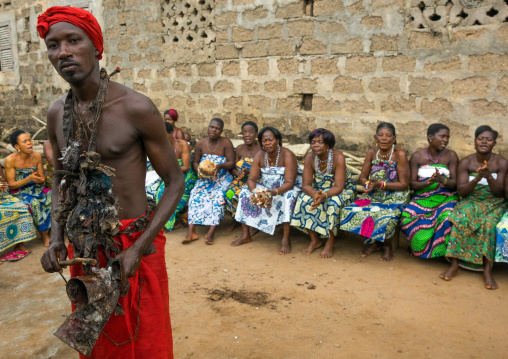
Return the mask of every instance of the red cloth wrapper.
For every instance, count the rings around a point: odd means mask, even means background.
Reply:
[[[41,38],[45,40],[50,27],[54,24],[60,22],[67,22],[82,29],[90,39],[99,52],[100,53],[98,59],[102,59],[103,47],[103,37],[100,25],[94,16],[89,12],[83,9],[75,7],[65,7],[55,6],[45,10],[47,11],[38,17],[37,30]]]
[[[118,315],[112,314],[98,339],[90,356],[86,357],[80,354],[80,359],[173,359],[173,345],[169,309],[168,281],[164,249],[166,240],[162,229],[153,242],[156,249],[156,253],[142,257],[139,272],[129,279],[130,289],[125,297],[120,296],[119,301],[126,315]],[[138,232],[130,235],[120,235],[115,237],[121,250],[128,248],[141,236],[142,232]],[[71,277],[81,276],[83,273],[81,265],[70,266]],[[120,232],[136,219],[120,220]],[[100,267],[105,267],[107,260],[101,252],[99,256]],[[73,259],[74,253],[73,246],[69,243],[68,248],[69,258]],[[139,312],[139,328],[135,340],[128,341],[134,336],[138,321]],[[125,344],[117,346],[102,333],[105,333],[118,344],[129,341]]]

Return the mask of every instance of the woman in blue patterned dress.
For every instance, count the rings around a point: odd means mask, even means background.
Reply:
[[[282,138],[280,133],[277,129],[270,127],[265,127],[258,133],[258,138],[263,150],[255,155],[246,186],[241,189],[235,220],[242,223],[243,235],[230,245],[236,246],[253,241],[250,232],[251,227],[273,235],[276,225],[283,224],[283,237],[279,254],[288,254],[291,250],[290,235],[290,223],[296,200],[301,190],[301,175],[298,175],[298,166],[295,154],[286,148],[282,147]]]
[[[13,251],[7,254],[0,259],[0,264],[4,261],[10,261],[22,259],[31,252],[23,243],[29,241],[36,237],[36,232],[32,217],[26,204],[20,200],[6,193],[8,185],[3,177],[4,175],[0,166],[0,252],[4,251],[14,246]]]
[[[341,208],[354,200],[354,193],[355,185],[350,173],[347,169],[344,155],[338,150],[334,150],[335,138],[331,132],[325,129],[317,129],[308,136],[312,151],[306,156],[304,165],[302,193],[299,195],[292,218],[291,225],[303,229],[308,232],[311,239],[309,246],[303,252],[308,255],[323,245],[318,236],[327,238],[325,246],[319,257],[324,258],[332,257],[339,221],[339,215]]]
[[[395,128],[392,124],[384,122],[378,125],[374,137],[377,145],[369,150],[366,155],[359,179],[360,184],[365,187],[365,196],[356,200],[354,204],[344,207],[340,215],[341,220],[340,229],[362,235],[365,244],[370,245],[361,253],[364,258],[375,251],[383,250],[380,261],[390,261],[393,257],[391,239],[399,222],[402,210],[409,201],[409,185],[410,173],[409,164],[406,153],[396,146],[396,135]]]
[[[43,240],[45,246],[49,246],[49,237],[48,232],[51,226],[51,190],[44,187],[45,179],[42,157],[40,153],[33,151],[33,143],[29,134],[21,130],[17,130],[10,137],[11,143],[17,152],[10,155],[6,158],[5,174],[12,195],[20,199],[28,205]]]
[[[214,236],[216,227],[224,217],[226,192],[229,185],[232,180],[232,177],[229,171],[234,165],[234,148],[230,140],[221,136],[224,126],[223,120],[214,117],[211,121],[208,127],[208,136],[200,140],[196,145],[193,163],[193,168],[198,174],[199,178],[190,194],[188,216],[189,226],[187,235],[182,242],[182,244],[187,244],[200,238],[195,231],[196,225],[210,226],[204,240],[207,245],[214,245]],[[207,164],[210,169],[212,164],[215,169],[215,173],[211,176],[206,175],[201,169],[203,164]]]

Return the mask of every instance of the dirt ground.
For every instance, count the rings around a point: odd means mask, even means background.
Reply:
[[[501,289],[492,292],[483,288],[481,273],[461,271],[459,276],[447,283],[437,276],[448,266],[444,260],[426,260],[409,257],[402,246],[395,253],[394,262],[380,263],[378,253],[364,260],[359,255],[362,245],[358,238],[347,236],[338,241],[334,257],[330,259],[320,259],[317,252],[307,256],[301,253],[309,241],[306,235],[292,228],[293,252],[286,256],[278,255],[281,227],[273,235],[257,234],[252,243],[235,248],[228,246],[240,233],[240,228],[229,234],[224,229],[232,220],[226,219],[224,225],[218,229],[215,246],[208,246],[201,240],[186,246],[179,244],[186,231],[182,229],[167,234],[166,255],[170,288],[170,301],[175,358],[454,358],[505,357],[508,346],[505,333],[508,319],[508,266],[496,265],[494,274]],[[77,358],[77,354],[52,335],[70,312],[70,305],[65,293],[64,282],[58,274],[47,274],[42,271],[39,261],[45,247],[37,239],[28,245],[34,252],[20,262],[4,263],[0,268],[0,358]],[[203,239],[205,228],[199,228],[198,232]]]

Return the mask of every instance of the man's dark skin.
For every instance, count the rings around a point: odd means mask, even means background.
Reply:
[[[155,170],[164,181],[166,188],[145,231],[132,246],[118,254],[116,258],[122,262],[124,274],[128,278],[132,277],[137,271],[143,255],[158,233],[175,209],[184,191],[184,178],[179,166],[174,152],[169,143],[161,116],[154,104],[146,97],[120,84],[110,81],[108,85],[106,97],[98,123],[97,136],[97,152],[101,155],[103,164],[115,168],[115,176],[111,178],[114,197],[118,198],[120,207],[119,220],[136,218],[144,214],[147,209],[147,202],[145,190],[146,158],[148,156]],[[49,60],[60,75],[70,84],[77,102],[80,115],[75,113],[75,118],[81,117],[85,123],[89,123],[93,117],[91,111],[84,112],[94,100],[99,90],[100,71],[98,58],[99,52],[83,30],[67,22],[59,22],[51,26],[46,38]],[[48,110],[47,121],[48,134],[53,151],[54,170],[63,169],[60,160],[62,156],[61,149],[66,146],[62,126],[63,108],[66,94],[53,103]],[[67,251],[64,241],[63,228],[53,219],[50,246],[41,259],[42,267],[48,272],[57,272],[63,270],[58,261],[66,260]],[[58,197],[60,178],[56,177],[53,182],[52,202],[54,207],[58,205]],[[82,149],[88,149],[88,140],[83,138]],[[124,294],[128,283],[122,283]],[[91,131],[87,128],[87,137],[91,137]]]
[[[202,156],[207,154],[221,156],[225,157],[226,159],[224,163],[216,165],[215,177],[220,169],[229,170],[234,167],[235,154],[232,142],[228,139],[221,136],[223,129],[223,125],[218,121],[212,120],[208,127],[208,137],[203,138],[196,144],[192,166],[195,172],[198,173],[198,169]],[[189,224],[188,233],[182,242],[183,244],[187,244],[199,238],[195,231],[196,224]],[[205,242],[208,244],[213,244],[216,226],[210,226],[209,230],[205,237]]]
[[[504,186],[506,178],[508,165],[508,161],[502,157],[492,152],[496,142],[494,134],[488,130],[478,135],[475,141],[475,148],[476,152],[462,159],[459,163],[457,181],[457,193],[462,197],[466,197],[473,192],[477,184],[484,178],[487,180],[489,188],[495,197],[502,197],[506,194]],[[483,260],[484,268],[483,274],[484,274],[485,287],[488,289],[497,289],[498,285],[493,278],[492,273],[492,269],[488,259],[484,256]],[[458,274],[458,258],[451,258],[451,264],[448,270],[438,275],[443,279],[447,281]],[[478,173],[473,180],[469,182],[469,177],[471,173]],[[497,180],[492,175],[493,173],[497,173]]]

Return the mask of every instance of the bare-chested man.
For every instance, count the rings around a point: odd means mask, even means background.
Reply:
[[[151,358],[173,358],[169,308],[168,285],[164,254],[165,238],[160,230],[174,210],[184,190],[184,179],[174,153],[166,136],[160,114],[150,99],[122,85],[111,81],[105,83],[99,67],[103,46],[101,29],[93,15],[82,9],[70,7],[52,7],[39,17],[37,28],[47,47],[48,57],[58,73],[71,86],[71,91],[54,102],[48,110],[47,120],[49,137],[52,145],[55,170],[67,169],[62,162],[62,149],[72,150],[68,145],[67,137],[75,144],[81,142],[78,152],[82,154],[88,149],[92,138],[96,138],[96,152],[101,155],[100,163],[115,169],[115,175],[111,177],[112,193],[118,200],[120,209],[118,213],[119,229],[122,230],[147,211],[147,202],[145,191],[146,156],[148,156],[154,168],[166,184],[166,189],[144,231],[115,237],[120,251],[115,258],[121,262],[123,274],[130,281],[122,281],[122,288],[125,294],[128,285],[139,290],[130,290],[119,301],[126,315],[112,315],[103,330],[108,336],[101,333],[90,358],[114,357],[123,359],[144,357],[149,349]],[[63,268],[58,264],[77,249],[72,245],[65,246],[63,225],[53,219],[50,246],[41,259],[43,268],[48,272],[59,272]],[[56,177],[53,183],[53,208],[63,205],[59,201],[60,177]],[[64,135],[64,119],[73,118],[71,131]],[[72,277],[82,274],[81,266],[71,266]],[[90,129],[95,124],[94,115],[98,117],[95,135]],[[94,105],[104,99],[101,112]],[[149,255],[152,242],[156,250]],[[150,302],[143,303],[143,298],[150,298]]]
[[[199,238],[195,231],[195,225],[206,225],[210,226],[209,230],[205,237],[205,243],[210,245],[214,244],[214,235],[216,227],[224,217],[225,207],[225,193],[232,179],[231,175],[228,171],[233,168],[235,159],[234,148],[230,140],[221,136],[224,125],[223,121],[219,118],[213,118],[208,127],[208,136],[200,140],[196,145],[193,163],[193,167],[200,178],[196,183],[190,195],[188,216],[189,224],[188,234],[182,242],[183,244],[187,244]],[[212,161],[215,165],[215,173],[213,178],[204,178],[198,169],[202,161]]]

